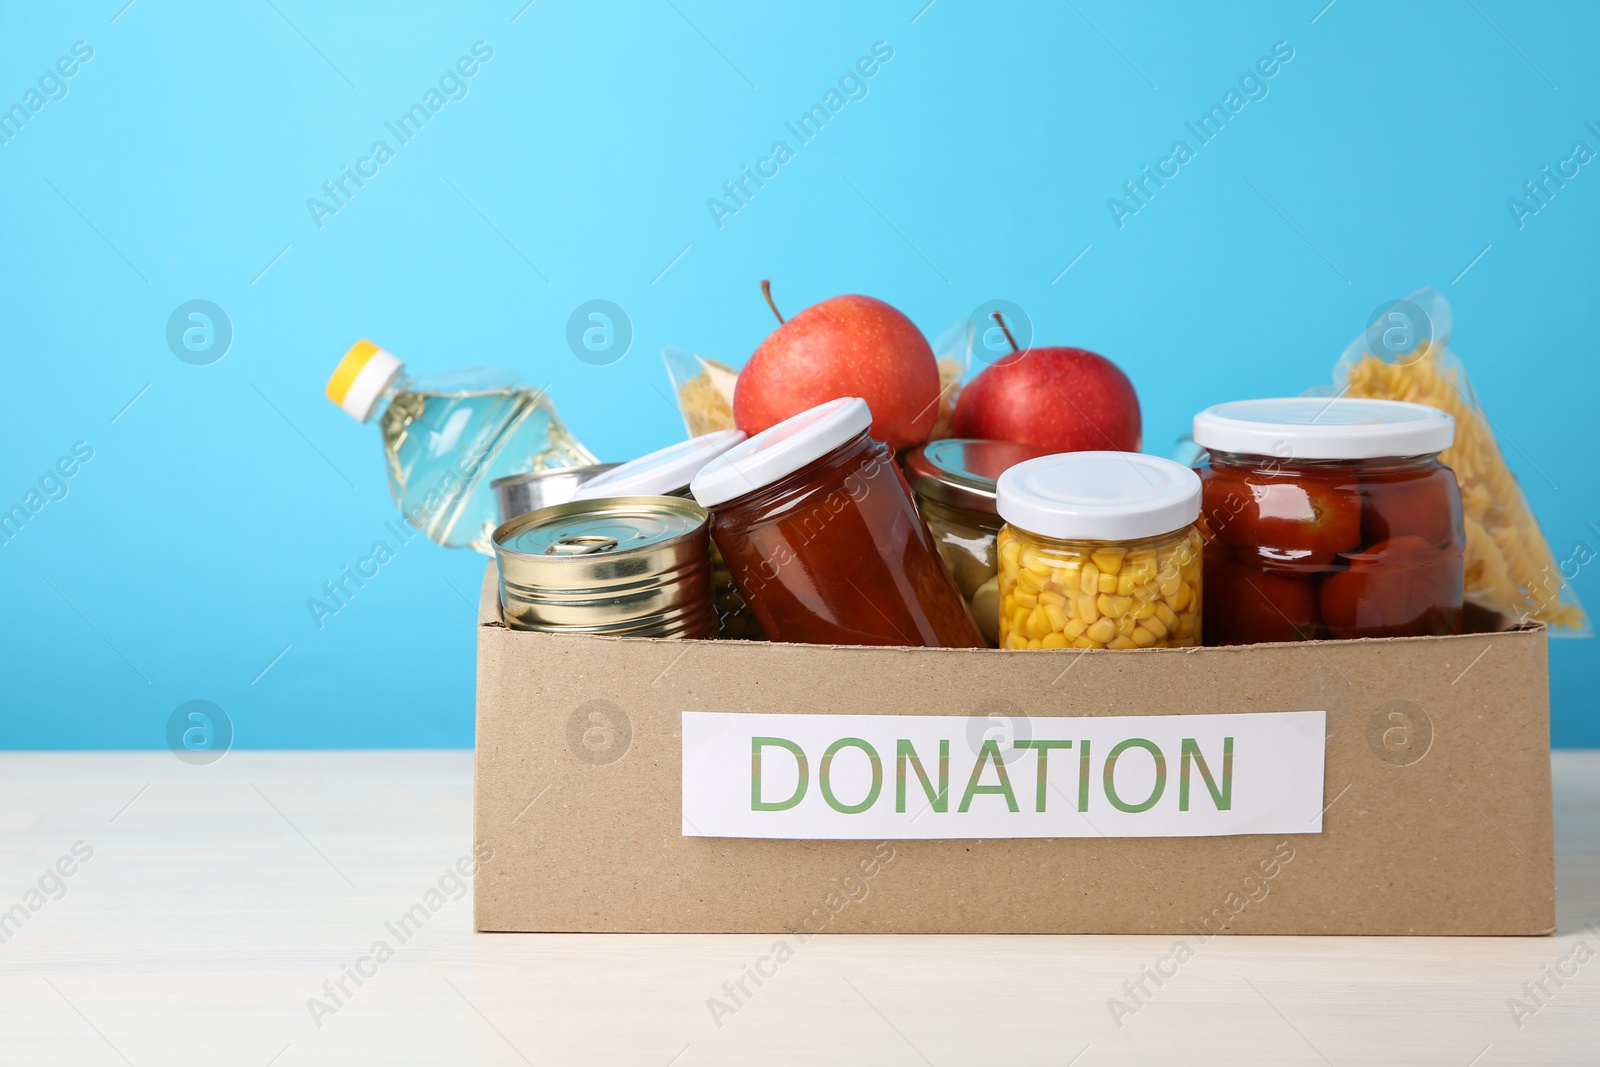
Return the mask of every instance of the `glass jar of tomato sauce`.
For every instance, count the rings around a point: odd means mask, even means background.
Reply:
[[[1454,421],[1449,414],[1421,404],[1373,399],[1301,397],[1231,402],[1211,407],[1194,418],[1194,440],[1210,453],[1202,467],[1206,597],[1204,625],[1207,644],[1240,644],[1311,639],[1443,635],[1461,632],[1464,534],[1460,493],[1454,474],[1437,456],[1454,441]]]
[[[1202,539],[1196,523],[1201,501],[1201,483],[1194,471],[1172,461],[1137,453],[1101,451],[1064,453],[1026,461],[1004,471],[997,483],[997,510],[1006,523],[999,535],[1000,646],[1005,649],[1190,647],[1201,643]]]
[[[996,478],[1012,465],[1047,453],[1045,449],[1009,441],[950,438],[932,441],[903,455],[902,465],[919,510],[978,625],[991,646],[998,646],[998,582],[997,537],[1003,524],[995,508]]]
[[[694,499],[712,511],[712,534],[739,589],[768,639],[781,642],[958,647],[983,647],[984,643],[918,512],[889,447],[869,437],[872,416],[865,400],[843,397],[807,410],[752,437],[704,466],[690,484]]]

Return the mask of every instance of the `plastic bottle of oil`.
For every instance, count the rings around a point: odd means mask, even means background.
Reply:
[[[598,461],[567,429],[542,391],[528,386],[512,372],[493,367],[476,367],[418,379],[406,378],[401,360],[369,341],[361,340],[348,350],[327,384],[326,396],[361,423],[376,415],[382,436],[391,495],[405,520],[433,540],[448,547],[469,547],[492,555],[490,536],[497,523],[497,505],[489,483],[496,478],[540,469],[592,464]]]

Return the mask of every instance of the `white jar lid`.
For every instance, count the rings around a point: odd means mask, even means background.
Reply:
[[[698,472],[709,462],[745,440],[747,434],[738,430],[724,430],[701,435],[672,445],[619,465],[584,482],[572,499],[583,500],[601,497],[639,495],[677,495],[685,490]]]
[[[802,412],[755,435],[706,464],[691,482],[691,494],[703,507],[712,507],[763,488],[817,460],[871,428],[872,417],[866,401],[857,397],[838,398]]]
[[[1055,454],[1025,461],[1002,472],[997,485],[997,511],[1006,522],[1035,535],[1071,540],[1122,541],[1150,537],[1179,530],[1195,522],[1200,512],[1202,486],[1197,473],[1173,461],[1141,453],[1090,451]]]
[[[1452,444],[1456,428],[1450,414],[1426,405],[1401,401],[1355,398],[1297,397],[1238,401],[1215,405],[1194,416],[1193,437],[1198,446],[1224,452],[1269,456],[1288,461],[1299,459],[1357,460],[1384,457],[1415,456],[1438,453]]]

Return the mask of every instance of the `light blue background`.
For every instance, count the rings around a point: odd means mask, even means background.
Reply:
[[[5,381],[0,507],[10,507],[80,439],[95,456],[0,554],[4,747],[160,748],[171,710],[194,697],[221,705],[245,747],[465,746],[473,740],[473,606],[485,560],[415,539],[319,632],[305,601],[368,550],[391,515],[375,428],[357,425],[322,398],[322,385],[347,344],[369,335],[423,373],[494,361],[546,385],[573,430],[604,459],[623,459],[682,435],[658,352],[671,342],[740,364],[772,325],[756,283],[769,276],[787,312],[839,292],[867,292],[899,306],[930,335],[992,298],[1027,308],[1041,342],[1087,345],[1126,367],[1143,399],[1147,449],[1167,454],[1197,408],[1226,398],[1297,393],[1319,382],[1377,304],[1432,283],[1455,305],[1456,343],[1560,556],[1580,539],[1600,551],[1594,451],[1600,165],[1591,164],[1519,231],[1505,202],[1600,122],[1600,10],[1593,5],[1351,0],[1217,5],[936,1],[755,5],[686,0],[448,4],[102,2],[6,5],[0,16],[0,104],[10,104],[79,39],[96,54],[0,153],[0,289]],[[1105,204],[1280,39],[1296,54],[1255,101],[1119,231]],[[479,39],[495,58],[322,229],[305,202],[371,143]],[[1553,736],[1558,745],[1600,745],[1594,640],[1552,642]],[[563,341],[568,314],[590,298],[613,299],[631,315],[636,339],[623,360],[600,368],[577,360]],[[236,334],[225,359],[201,368],[175,359],[163,336],[172,309],[198,297],[225,307]],[[798,148],[784,129],[879,40],[895,55],[813,142]],[[705,202],[783,137],[797,156],[720,230]],[[1600,609],[1600,566],[1588,565],[1575,584]]]

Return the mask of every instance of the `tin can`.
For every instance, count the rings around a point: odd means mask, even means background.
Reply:
[[[551,505],[570,502],[585,482],[600,474],[613,469],[620,464],[593,464],[581,466],[550,468],[526,472],[496,479],[490,484],[498,503],[499,520],[503,524],[517,517]]]
[[[708,462],[745,440],[747,435],[737,430],[721,430],[698,436],[616,466],[610,470],[596,475],[577,489],[574,499],[621,495],[651,494],[691,499],[689,484],[695,474]],[[730,571],[713,541],[710,547],[713,588],[720,638],[736,640],[760,640],[762,636],[759,626],[733,581]]]
[[[621,496],[552,505],[518,517],[495,530],[492,539],[500,574],[501,600],[506,626],[515,629],[625,636],[708,638],[716,636],[717,618],[713,602],[708,513],[693,501],[661,496]]]

